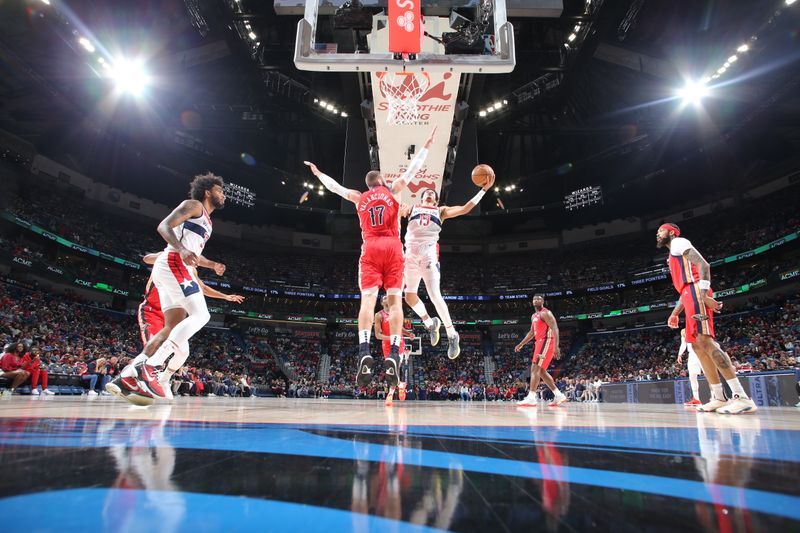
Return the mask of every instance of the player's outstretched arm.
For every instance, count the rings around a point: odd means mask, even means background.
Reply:
[[[204,295],[210,298],[220,299],[236,303],[242,303],[245,298],[240,295],[230,294],[226,294],[219,291],[208,286],[204,283],[198,278],[196,278]]]
[[[201,216],[203,212],[203,207],[200,201],[193,200],[185,200],[174,209],[158,226],[157,231],[167,243],[179,252],[185,264],[189,266],[196,266],[198,261],[197,255],[185,248],[178,239],[173,229],[187,220]]]
[[[358,204],[361,194],[357,191],[352,189],[348,189],[326,174],[320,171],[314,163],[308,161],[304,161],[304,164],[310,168],[312,172],[328,190],[355,204]]]
[[[442,220],[453,218],[469,213],[472,209],[478,205],[486,192],[492,187],[495,182],[495,177],[493,174],[476,195],[465,204],[460,206],[442,206],[440,209],[440,216]]]
[[[392,183],[391,192],[396,195],[402,191],[416,174],[422,166],[427,156],[429,148],[435,138],[435,136],[438,126],[435,126],[426,140],[422,149],[417,153],[407,169],[400,178],[396,180]]]
[[[226,266],[222,263],[210,260],[206,258],[202,254],[198,258],[198,266],[209,269],[213,269],[218,276],[222,276],[226,270]]]
[[[154,265],[155,262],[158,257],[161,253],[162,252],[158,252],[156,253],[149,253],[143,256],[142,260],[145,264],[150,265]]]

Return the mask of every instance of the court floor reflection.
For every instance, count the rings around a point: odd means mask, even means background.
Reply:
[[[142,531],[270,530],[270,525],[315,530],[437,530],[570,531],[587,529],[625,531],[686,529],[691,531],[800,530],[800,452],[795,431],[763,429],[757,419],[697,417],[694,427],[568,427],[563,414],[547,419],[552,425],[537,425],[538,413],[518,412],[528,426],[460,426],[410,425],[402,408],[389,414],[388,424],[359,426],[324,424],[267,424],[173,421],[167,405],[148,420],[73,418],[0,418],[0,512],[15,517],[14,509],[39,509],[35,522],[12,522],[10,530],[40,529]]]

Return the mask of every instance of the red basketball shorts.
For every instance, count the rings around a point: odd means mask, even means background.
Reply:
[[[535,344],[532,359],[533,363],[541,367],[542,369],[547,370],[555,352],[555,343],[552,337],[548,335],[545,339],[535,342]],[[545,358],[541,358],[543,354]]]
[[[383,287],[387,290],[391,289],[402,290],[403,284],[404,258],[402,244],[398,237],[373,237],[364,241],[359,262],[359,289],[364,290]]]
[[[695,343],[698,334],[703,334],[715,337],[713,317],[714,311],[707,307],[700,297],[700,290],[695,282],[685,285],[680,296],[680,300],[684,307],[686,327],[686,343]],[[707,295],[713,297],[713,291],[709,290]]]

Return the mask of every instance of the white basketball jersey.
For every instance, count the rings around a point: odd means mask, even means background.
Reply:
[[[212,223],[210,217],[204,208],[201,216],[184,221],[181,225],[175,227],[173,230],[178,240],[190,251],[198,255],[201,255],[206,242],[210,238],[212,231]],[[167,252],[177,252],[169,244],[166,249]]]
[[[405,239],[406,244],[413,244],[434,242],[438,241],[442,223],[440,217],[439,207],[433,206],[414,205],[412,208],[409,218]]]

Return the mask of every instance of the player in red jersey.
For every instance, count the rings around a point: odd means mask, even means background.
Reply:
[[[376,339],[382,341],[382,347],[384,358],[390,357],[391,349],[390,336],[389,307],[388,297],[384,296],[381,300],[382,308],[374,317],[374,331]],[[406,346],[404,338],[411,340],[416,337],[411,330],[409,319],[408,323],[403,325],[402,334],[399,350],[402,360],[407,360],[406,350],[411,348]],[[391,386],[385,401],[386,405],[392,405],[395,390],[396,386]],[[398,383],[400,391],[399,396],[400,401],[405,401],[405,384],[402,380]]]
[[[536,293],[531,300],[535,311],[531,318],[531,327],[529,332],[515,348],[515,352],[520,352],[525,345],[533,339],[535,343],[533,352],[529,393],[524,399],[516,404],[520,406],[537,406],[536,392],[541,379],[554,394],[554,399],[548,406],[557,406],[566,402],[568,398],[557,388],[553,379],[547,371],[552,358],[560,359],[561,355],[559,345],[559,332],[556,320],[553,314],[544,307],[544,296]]]
[[[373,376],[373,359],[371,355],[369,342],[374,320],[374,311],[379,288],[384,287],[389,303],[389,313],[391,353],[385,360],[385,372],[389,385],[397,385],[399,378],[399,353],[403,316],[401,295],[403,287],[404,256],[399,234],[400,227],[399,216],[400,203],[396,197],[421,168],[436,132],[435,127],[402,176],[389,185],[384,179],[380,171],[373,170],[367,173],[365,179],[368,190],[363,193],[343,186],[321,171],[311,162],[303,161],[328,190],[355,204],[359,218],[363,241],[359,265],[359,285],[361,293],[361,302],[358,320],[359,336],[359,359],[357,377],[357,384],[362,387],[368,384]]]
[[[142,353],[149,357],[154,353],[168,337],[173,328],[187,316],[186,312],[181,306],[162,311],[158,290],[150,276],[147,283],[144,298],[137,310],[137,316],[143,347]],[[151,405],[153,398],[152,394],[139,384],[129,380],[124,387],[122,382],[124,378],[120,375],[106,385],[107,392],[128,400],[137,405]],[[226,294],[208,286],[198,277],[196,268],[190,267],[205,297],[220,299],[240,304],[244,301],[244,297],[236,294]],[[142,262],[152,266],[162,252],[146,254]],[[158,377],[163,381],[168,381],[174,372],[167,367]]]
[[[722,309],[723,304],[714,299],[710,278],[710,265],[686,238],[680,237],[681,232],[677,225],[672,223],[666,223],[661,225],[657,231],[657,246],[669,249],[668,263],[673,285],[681,297],[668,320],[668,327],[675,329],[679,329],[679,314],[685,310],[686,334],[686,342],[692,344],[699,359],[712,393],[711,401],[698,407],[698,411],[737,414],[757,411],[756,405],[747,395],[737,377],[735,369],[728,354],[721,349],[715,338],[713,315]],[[723,376],[730,387],[734,397],[729,402],[725,398],[719,374]]]

